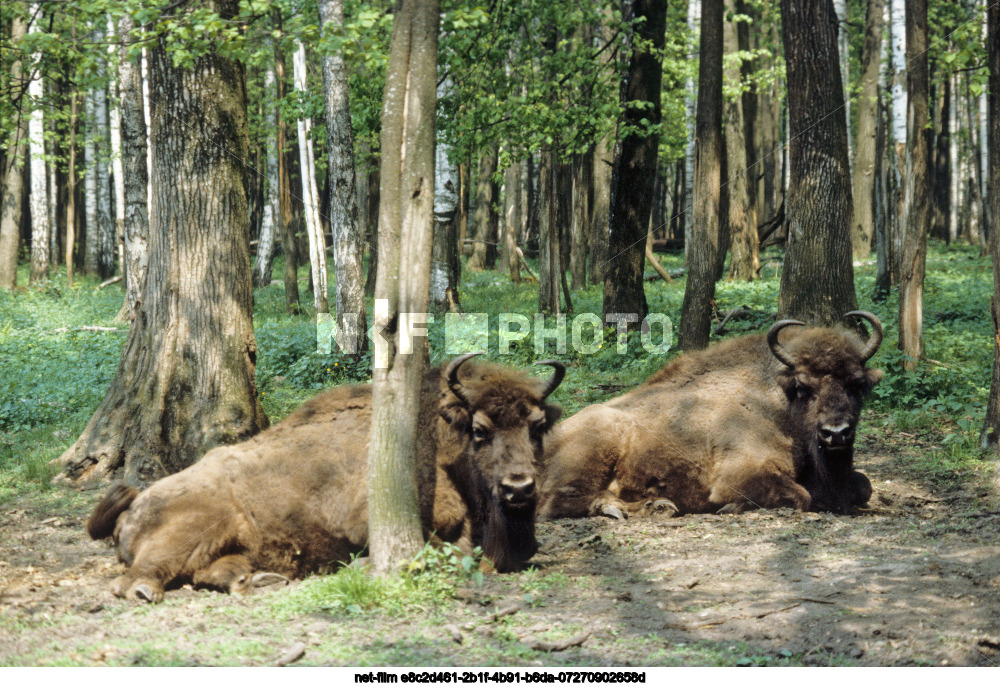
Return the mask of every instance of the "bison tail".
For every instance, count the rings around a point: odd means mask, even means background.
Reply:
[[[111,488],[104,498],[98,505],[88,520],[86,525],[88,534],[95,540],[109,537],[113,533],[119,516],[129,508],[139,492],[135,488],[119,484]]]

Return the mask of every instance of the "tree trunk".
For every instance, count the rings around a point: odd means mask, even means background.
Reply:
[[[125,187],[121,133],[121,101],[118,81],[119,63],[116,47],[125,44],[127,39],[119,34],[112,18],[107,18],[107,33],[111,44],[108,49],[109,55],[109,64],[114,66],[109,71],[114,78],[109,79],[109,132],[111,159],[111,167],[114,195],[114,252],[123,278],[122,289],[127,288],[127,266],[125,261],[124,240],[125,206]],[[127,294],[116,320],[129,320],[129,306]]]
[[[271,281],[276,239],[280,239],[279,233],[279,220],[280,208],[277,133],[278,105],[268,103],[265,119],[267,124],[268,136],[265,155],[266,161],[265,178],[266,190],[253,275],[253,286],[264,287],[269,285]],[[265,68],[264,89],[266,99],[272,98],[275,91],[275,66],[269,63]]]
[[[360,232],[357,220],[358,210],[354,161],[355,152],[350,109],[347,71],[342,54],[336,53],[325,56],[323,61],[329,162],[327,172],[327,182],[330,188],[330,221],[333,237],[335,272],[336,276],[335,297],[337,344],[344,351],[359,357],[367,352],[367,325],[364,293],[363,254],[364,235]],[[343,0],[321,0],[319,4],[321,22],[328,30],[339,31],[344,25]]]
[[[456,215],[458,204],[458,170],[448,157],[451,151],[443,136],[437,135],[435,143],[434,191],[433,211],[434,227],[430,285],[430,299],[432,310],[441,313],[451,311],[453,302],[457,303],[461,264],[459,257]],[[450,87],[450,80],[446,77],[437,85],[437,98],[442,99]]]
[[[907,140],[903,224],[904,229],[902,253],[899,311],[900,325],[900,348],[909,359],[904,363],[907,369],[913,370],[922,354],[922,300],[924,284],[931,186],[928,173],[931,149],[930,138],[933,132],[928,125],[927,0],[909,0],[906,5],[906,23],[908,116],[907,129],[910,134]]]
[[[590,185],[590,164],[592,157],[585,154],[575,156],[572,171],[572,210],[571,233],[570,260],[571,285],[574,290],[585,287],[587,283],[587,272],[588,238],[587,233],[590,214],[588,192]]]
[[[591,210],[589,236],[591,244],[590,257],[590,283],[603,283],[608,259],[607,249],[610,225],[611,182],[614,160],[613,136],[608,135],[601,139],[594,147],[592,165],[592,178],[593,194]]]
[[[845,102],[850,103],[849,83],[849,68],[850,62],[849,58],[848,23],[848,0],[833,0],[834,9],[838,20],[838,49],[839,57],[838,62],[841,72],[841,81],[843,88],[843,98]],[[849,105],[844,109],[845,118],[849,161],[853,158],[850,119],[851,114]]]
[[[24,161],[28,136],[28,107],[23,95],[19,104],[17,116],[17,126],[10,139],[12,143],[8,148],[5,158],[4,181],[0,198],[0,288],[14,289],[16,285],[22,206]],[[25,7],[18,5],[12,14],[11,23],[11,44],[15,49],[19,42],[25,37],[27,29],[23,16]],[[23,80],[21,60],[14,60],[11,66],[10,81],[13,88],[18,88]]]
[[[474,232],[475,236],[472,252],[468,262],[468,269],[475,271],[495,268],[498,220],[495,205],[498,198],[498,185],[493,179],[497,166],[497,152],[495,148],[483,153],[479,161],[476,198],[476,205],[474,217]]]
[[[988,32],[987,37],[989,69],[988,142],[990,151],[988,175],[991,189],[990,198],[993,219],[1000,218],[1000,133],[1000,4],[994,2],[989,5],[987,12]],[[992,231],[988,236],[993,268],[993,293],[991,307],[993,327],[994,359],[990,391],[984,424],[980,436],[980,443],[983,448],[997,451],[1000,434],[1000,231]]]
[[[633,133],[623,138],[616,148],[612,182],[608,258],[604,277],[603,314],[606,322],[608,316],[636,318],[633,328],[646,316],[648,308],[644,291],[643,271],[653,186],[655,178],[659,137],[656,133],[644,137]],[[661,119],[662,50],[665,45],[667,0],[636,0],[631,5],[636,20],[641,20],[632,41],[628,67],[622,83],[620,99],[625,109],[621,119],[624,126],[636,127],[644,119],[655,126]],[[631,106],[636,102],[646,102],[644,109]]]
[[[76,147],[76,131],[78,123],[78,97],[74,85],[70,92],[69,140],[67,186],[66,238],[64,248],[68,287],[72,288],[74,281],[74,253],[76,237],[77,180],[76,165],[77,152]]]
[[[47,278],[50,265],[50,235],[51,231],[46,172],[43,117],[41,103],[44,93],[43,83],[40,75],[36,75],[28,85],[28,94],[31,100],[31,112],[28,126],[30,144],[30,175],[31,179],[30,200],[31,222],[31,262],[29,283],[33,284]],[[29,34],[39,32],[38,19],[29,28]],[[41,54],[35,53],[32,60],[37,63],[41,61]],[[32,15],[38,16],[38,5],[32,5]]]
[[[938,124],[935,141],[932,177],[933,209],[931,228],[931,233],[935,238],[948,242],[951,235],[950,221],[951,217],[950,194],[952,170],[950,163],[951,131],[950,113],[951,109],[951,80],[946,77],[940,83],[941,97],[936,100],[937,118]]]
[[[556,179],[556,155],[550,150],[544,150],[541,154],[538,168],[539,178],[538,200],[539,214],[539,312],[550,314],[557,314],[561,312],[559,296],[560,282],[560,250],[557,218]]]
[[[416,436],[420,389],[426,365],[426,338],[416,347],[405,343],[418,314],[427,313],[433,233],[435,96],[439,9],[438,0],[400,0],[395,16],[382,109],[382,163],[380,187],[379,254],[374,331],[383,333],[388,328],[398,331],[391,342],[376,334],[373,368],[373,415],[368,461],[369,550],[375,570],[383,572],[412,558],[423,543],[416,485]]]
[[[162,40],[150,53],[150,90],[153,151],[150,261],[145,291],[127,338],[116,374],[102,403],[78,441],[60,458],[66,478],[81,484],[118,473],[125,482],[140,485],[189,466],[214,446],[242,441],[268,425],[259,401],[253,375],[257,351],[253,330],[247,206],[242,165],[248,150],[245,77],[242,65],[213,51],[197,59],[191,69],[175,68]],[[225,19],[233,19],[238,9],[235,0],[210,4]]]
[[[837,19],[829,0],[782,0],[783,36],[787,66],[790,126],[790,185],[786,207],[788,233],[784,268],[782,272],[778,310],[781,316],[828,324],[839,321],[846,312],[856,309],[850,233],[852,205],[843,94],[838,66]]]
[[[756,166],[748,155],[748,147],[753,148],[752,138],[748,140],[747,124],[743,107],[744,101],[742,96],[727,98],[724,104],[725,118],[725,140],[728,177],[726,192],[729,198],[728,213],[731,253],[729,279],[749,282],[755,278],[759,267],[756,207],[756,192],[751,183],[756,174]],[[724,52],[735,53],[742,49],[739,45],[737,25],[728,20],[724,24]],[[741,70],[731,66],[725,78],[731,83],[740,83]],[[727,12],[736,12],[736,0],[727,0]],[[752,137],[752,126],[748,135]]]
[[[684,227],[685,264],[687,266],[694,229],[694,206],[697,199],[695,190],[696,168],[696,150],[697,132],[688,139],[685,148],[685,172],[686,186],[683,206],[685,218]],[[698,95],[695,87],[700,84],[701,61],[703,55],[699,50],[698,84],[693,77],[687,82],[686,117],[689,128],[693,130],[697,125],[697,111]],[[687,15],[687,27],[692,36],[696,35],[700,30],[702,11],[702,0],[688,0]],[[722,35],[718,36],[721,45]]]
[[[118,25],[119,44],[118,87],[121,117],[122,161],[124,188],[124,222],[126,291],[127,318],[133,321],[143,297],[144,285],[148,268],[150,231],[148,209],[147,135],[142,88],[141,63],[131,63],[127,55],[133,23],[132,17],[126,13],[119,18]]]
[[[857,135],[854,153],[853,196],[852,247],[854,260],[867,260],[870,256],[874,223],[873,192],[875,177],[875,143],[878,112],[879,86],[879,68],[881,49],[884,0],[868,0],[861,70],[861,92],[858,97]]]
[[[702,10],[699,67],[698,102],[695,136],[695,153],[693,222],[686,248],[688,269],[678,337],[679,347],[683,350],[701,349],[708,345],[721,231],[722,162],[725,151],[722,135],[722,86],[723,0],[702,0]]]
[[[770,87],[760,92],[759,108],[761,115],[760,137],[761,145],[760,152],[762,181],[758,206],[758,220],[762,223],[771,221],[777,214],[781,203],[779,199],[782,189],[783,170],[782,161],[785,147],[781,139],[781,84],[779,79],[775,78]],[[780,38],[778,34],[777,21],[772,17],[768,23],[770,27],[770,36],[755,33],[757,48],[768,46],[768,39],[771,45],[778,45]],[[773,55],[768,58],[767,66],[774,69],[777,58]]]
[[[281,238],[284,257],[284,272],[283,276],[286,306],[288,313],[297,313],[300,309],[300,299],[298,287],[298,253],[296,245],[292,206],[292,199],[287,125],[280,107],[277,105],[277,140],[279,205],[278,224],[277,229]],[[282,102],[286,95],[286,63],[284,53],[278,40],[274,44],[276,89],[278,102]],[[275,30],[280,32],[282,28],[281,8],[274,8],[272,12],[272,20]]]
[[[325,240],[319,215],[319,197],[315,174],[315,161],[311,136],[312,126],[311,118],[302,118],[297,121],[299,157],[299,164],[306,231],[307,231],[315,314],[328,313],[326,256]],[[295,86],[298,91],[307,93],[306,59],[304,44],[298,43],[293,59],[293,67]]]
[[[504,237],[506,266],[512,283],[517,283],[521,282],[519,250],[518,244],[522,230],[522,164],[516,161],[505,171],[504,192],[504,220],[505,226]]]

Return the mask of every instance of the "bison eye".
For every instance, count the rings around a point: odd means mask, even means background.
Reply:
[[[480,428],[473,428],[473,437],[474,441],[478,443],[482,443],[488,440],[489,436],[486,431]]]
[[[807,399],[811,397],[813,393],[811,388],[800,384],[796,387],[796,391],[798,398],[803,399]]]

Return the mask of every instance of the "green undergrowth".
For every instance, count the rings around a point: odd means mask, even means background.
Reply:
[[[22,491],[46,488],[55,469],[49,463],[72,443],[99,404],[113,376],[127,332],[126,324],[114,322],[124,295],[117,284],[100,290],[95,279],[79,276],[71,289],[61,272],[42,285],[0,292],[0,501]],[[925,356],[911,372],[898,348],[897,294],[874,301],[874,261],[854,267],[859,307],[875,312],[885,325],[885,342],[871,362],[886,374],[869,399],[869,408],[894,419],[891,429],[927,434],[934,444],[925,450],[929,476],[939,480],[968,473],[953,467],[958,463],[974,467],[981,458],[976,442],[988,394],[993,352],[989,306],[992,278],[989,262],[973,247],[930,244],[924,310]],[[581,319],[576,338],[592,349],[574,350],[574,325],[583,313],[592,321],[602,312],[602,285],[590,285],[572,292],[573,310],[561,328],[557,317],[543,317],[542,346],[536,353],[538,284],[528,278],[514,285],[504,273],[463,271],[460,290],[466,325],[452,318],[446,331],[442,314],[428,327],[433,365],[467,350],[488,350],[491,359],[547,375],[549,368],[531,368],[540,358],[556,358],[569,364],[567,378],[552,397],[569,415],[590,404],[610,398],[641,382],[675,355],[676,329],[669,333],[670,351],[648,351],[638,333],[630,335],[622,355],[613,328],[601,332]],[[255,291],[254,325],[258,346],[257,384],[262,403],[272,421],[278,421],[322,388],[370,380],[370,352],[356,360],[333,347],[330,353],[319,355],[305,269],[300,271],[301,314],[286,314],[283,285],[277,281]],[[719,312],[746,305],[761,314],[729,324],[723,338],[765,330],[778,305],[780,254],[770,252],[761,257],[761,278],[751,283],[718,282],[715,301]],[[658,280],[645,283],[649,310],[679,322],[685,279],[679,276],[671,285]],[[501,313],[528,319],[531,333],[502,350],[499,333]],[[679,270],[684,262],[680,254],[659,256],[666,270]],[[660,345],[664,333],[656,324],[647,343]],[[486,318],[486,338],[473,324],[472,316]],[[279,276],[284,268],[279,258],[273,272]],[[26,266],[22,266],[19,281],[26,284]]]

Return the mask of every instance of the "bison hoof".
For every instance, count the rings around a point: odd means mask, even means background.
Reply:
[[[158,590],[154,590],[149,584],[143,583],[134,587],[133,592],[136,599],[145,601],[149,603],[160,603],[163,599],[163,592]]]
[[[717,512],[719,514],[739,514],[745,511],[745,504],[737,503],[728,503],[720,508]]]
[[[672,516],[679,512],[679,508],[669,499],[657,499],[651,503],[650,508],[652,511],[657,513],[668,512]]]
[[[605,503],[600,506],[598,510],[599,514],[609,517],[621,520],[627,519],[627,514],[615,504]]]
[[[263,572],[252,575],[251,586],[255,588],[268,586],[279,583],[290,584],[291,581],[286,577],[277,573],[267,572]]]

